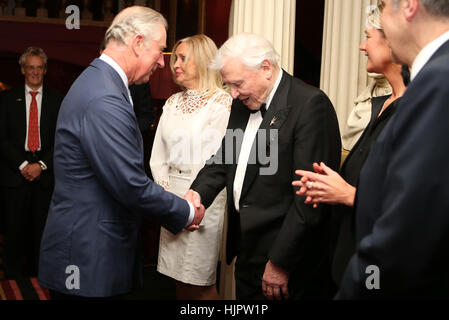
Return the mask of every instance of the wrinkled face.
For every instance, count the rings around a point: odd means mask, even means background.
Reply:
[[[192,54],[189,55],[189,43],[182,43],[176,48],[175,55],[175,62],[173,67],[175,74],[176,81],[182,86],[189,89],[197,89],[199,86],[199,76],[197,68]]]
[[[390,52],[390,48],[388,42],[381,31],[377,29],[373,28],[367,28],[365,31],[366,36],[366,40],[360,45],[360,50],[365,52],[365,54],[368,58],[366,68],[367,72],[372,73],[384,73],[388,65],[392,63]]]
[[[21,71],[25,78],[25,82],[31,89],[35,90],[39,89],[42,85],[44,76],[46,73],[46,67],[42,58],[38,56],[30,55],[25,60],[25,64],[21,67]]]
[[[402,4],[402,0],[397,5],[394,0],[382,0],[382,8],[381,21],[382,27],[390,46],[391,50],[391,54],[392,58],[395,63],[405,64],[409,63],[404,60],[408,55],[407,51],[409,50],[406,45],[408,41],[407,28],[403,21],[403,16],[401,15],[400,8]]]
[[[221,70],[220,70],[224,83],[228,85],[231,91],[231,95],[233,99],[239,98],[246,107],[251,110],[259,110],[261,106],[265,101],[270,91],[270,82],[267,78],[267,72],[272,72],[262,66],[257,69],[247,68],[239,59],[229,59]]]
[[[157,68],[164,68],[164,59],[162,53],[166,46],[166,32],[164,27],[160,25],[162,37],[159,41],[155,41],[151,40],[148,45],[142,43],[142,47],[138,49],[139,55],[139,65],[136,74],[135,79],[133,83],[140,84],[148,82],[150,77]]]

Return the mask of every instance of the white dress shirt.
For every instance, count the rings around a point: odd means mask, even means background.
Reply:
[[[133,106],[133,102],[132,100],[130,91],[128,87],[128,79],[124,71],[112,58],[107,55],[103,53],[100,57],[99,59],[103,61],[112,67],[119,75],[126,87],[128,92],[129,100],[132,106]],[[186,227],[190,225],[194,219],[195,211],[193,206],[190,202],[186,200],[189,206],[190,210],[190,214],[187,222]]]
[[[234,198],[234,205],[238,213],[239,211],[239,205],[242,188],[246,172],[248,161],[252,146],[258,130],[263,119],[261,113],[262,112],[251,113],[244,134],[244,135],[237,166],[234,182],[233,194]],[[281,80],[283,72],[281,68],[278,77],[272,89],[265,102],[267,111],[270,106],[271,102]]]
[[[425,46],[420,52],[415,59],[413,63],[410,75],[410,80],[412,81],[430,59],[433,55],[443,44],[449,40],[449,31],[448,31]]]
[[[28,145],[29,118],[31,102],[32,102],[32,97],[30,92],[39,92],[36,96],[37,107],[38,111],[38,123],[39,141],[39,145],[37,151],[41,151],[41,144],[40,127],[40,123],[42,104],[42,99],[43,89],[42,85],[38,90],[32,90],[29,86],[25,85],[25,95],[26,117],[26,132],[25,147],[24,145],[25,151],[30,152]],[[27,166],[29,162],[25,160],[19,167],[20,172]],[[47,167],[43,161],[39,161],[43,170],[47,170]]]

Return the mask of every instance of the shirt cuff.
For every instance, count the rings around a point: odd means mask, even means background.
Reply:
[[[190,202],[186,200],[189,206],[190,210],[189,218],[188,219],[187,223],[185,227],[186,227],[190,226],[194,218],[195,212],[194,207]]]
[[[22,171],[29,163],[29,162],[25,160],[19,167],[19,170]]]
[[[42,170],[44,171],[48,169],[44,162],[41,160],[37,162],[42,165],[41,166]]]

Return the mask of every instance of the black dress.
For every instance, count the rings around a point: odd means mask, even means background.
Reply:
[[[395,112],[400,100],[400,97],[390,104],[379,117],[377,117],[385,102],[390,96],[372,97],[372,111],[370,121],[361,136],[348,155],[340,170],[341,177],[352,186],[357,186],[360,173],[369,153],[371,145],[378,137]],[[331,255],[333,256],[332,267],[332,276],[336,284],[340,284],[349,261],[355,251],[355,207],[348,207],[343,205],[339,205],[334,207],[332,219],[332,239],[333,249]]]

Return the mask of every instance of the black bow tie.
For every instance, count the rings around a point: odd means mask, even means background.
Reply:
[[[265,115],[267,110],[266,108],[266,104],[264,104],[266,103],[262,104],[259,110],[250,110],[249,109],[250,113],[255,113],[259,111],[261,112],[261,115],[263,119]]]

